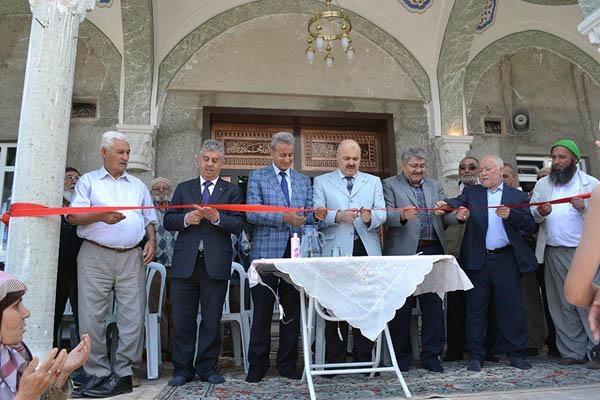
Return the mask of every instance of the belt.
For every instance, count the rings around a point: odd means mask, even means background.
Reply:
[[[512,245],[508,245],[503,247],[495,249],[486,249],[486,254],[488,254],[489,255],[502,253],[512,249]]]
[[[129,251],[138,247],[139,246],[136,246],[128,248],[117,248],[106,246],[91,240],[87,239],[84,240],[90,243],[99,247],[114,251],[119,253],[123,253]]]
[[[430,246],[434,245],[438,245],[440,242],[437,240],[419,240],[418,245],[420,247]]]

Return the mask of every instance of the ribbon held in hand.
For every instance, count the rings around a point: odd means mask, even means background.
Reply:
[[[161,206],[113,206],[91,207],[65,207],[53,208],[33,203],[15,203],[11,205],[9,212],[2,215],[2,222],[7,225],[11,217],[41,217],[57,215],[76,214],[119,211],[137,210],[144,209],[189,209],[194,207],[194,204]],[[288,212],[313,212],[317,209],[294,208],[288,207],[267,205],[247,204],[203,204],[202,207],[209,207],[226,211],[270,213],[277,212],[287,213]],[[483,206],[480,208],[492,208],[505,207],[512,208],[537,206],[548,203],[553,204],[569,203],[576,198],[586,199],[590,197],[592,193],[587,193],[543,202],[495,206]],[[414,209],[414,207],[403,207],[401,208],[361,208],[365,210],[401,211],[408,209]],[[416,208],[417,210],[426,211],[433,211],[437,210],[448,211],[454,211],[458,208],[444,207],[432,208]],[[328,211],[337,211],[337,209],[332,209],[324,208]],[[355,211],[359,211],[362,209],[349,209]]]

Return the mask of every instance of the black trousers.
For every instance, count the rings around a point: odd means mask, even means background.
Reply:
[[[483,361],[486,353],[485,340],[487,328],[488,306],[491,291],[493,287],[496,307],[496,324],[499,335],[502,339],[502,350],[512,357],[522,357],[522,351],[525,347],[527,335],[525,318],[520,286],[520,274],[512,250],[496,254],[488,255],[486,261],[481,269],[476,271],[471,270],[465,271],[475,287],[466,293],[466,345],[472,359]]]
[[[282,373],[296,370],[298,358],[298,342],[300,327],[300,303],[299,292],[290,284],[272,274],[265,274],[260,276],[264,284],[268,285],[277,294],[285,315],[279,325],[279,346],[276,361],[278,370]],[[267,288],[262,285],[258,285],[250,289],[254,305],[253,318],[248,355],[250,368],[266,372],[270,367],[269,353],[271,348],[271,324],[275,299],[273,293]],[[290,245],[289,240],[284,253],[284,258],[290,258]]]
[[[347,351],[348,327],[348,323],[344,321],[336,322],[326,321],[325,329],[326,347],[326,363],[344,363]],[[363,362],[372,360],[372,350],[374,342],[366,338],[361,334],[359,329],[353,328],[354,348],[353,350],[355,362]],[[361,239],[354,240],[353,252],[353,256],[368,256],[367,252]],[[340,339],[340,332],[343,337]]]
[[[541,290],[546,321],[548,329],[548,335],[546,341],[549,351],[556,353],[559,353],[556,345],[556,332],[554,324],[551,316],[549,311],[546,290],[544,275],[545,273],[544,268],[545,270],[544,264],[538,264],[538,268],[536,271],[536,277]]]
[[[466,338],[466,308],[465,291],[454,291],[447,293],[447,350],[446,357],[450,360],[462,360],[465,352]],[[487,326],[485,342],[486,352],[489,356],[500,352],[502,348],[497,348],[496,341],[496,335],[497,331],[496,324],[495,297],[493,288],[491,288],[488,306],[487,321]],[[499,347],[503,347],[501,343]]]
[[[220,325],[228,281],[213,279],[208,275],[203,257],[198,257],[192,274],[188,279],[172,278],[170,287],[173,324],[173,345],[172,358],[174,366],[173,376],[180,375],[192,379],[196,374],[203,377],[216,373],[221,346],[221,332]],[[197,324],[197,312],[200,304],[201,320],[199,331]],[[194,354],[196,339],[198,337],[198,351],[194,361]]]
[[[444,323],[443,302],[436,293],[426,293],[416,296],[412,296],[408,297],[403,307],[396,311],[395,318],[388,323],[391,336],[399,366],[404,369],[410,365],[411,357],[411,349],[410,326],[412,315],[412,310],[418,299],[422,314],[422,327],[421,334],[422,348],[420,356],[422,362],[426,362],[429,359],[438,358],[441,354],[443,349],[445,333]],[[417,248],[417,252],[421,252],[425,255],[444,254],[444,250],[439,242],[438,243]]]
[[[78,308],[77,279],[77,271],[76,260],[72,263],[59,263],[58,268],[55,303],[54,326],[54,337],[53,346],[62,349],[61,340],[58,336],[58,329],[64,313],[67,301],[70,301],[71,306],[76,327],[75,332],[79,333]],[[71,343],[77,345],[79,338],[71,338]]]

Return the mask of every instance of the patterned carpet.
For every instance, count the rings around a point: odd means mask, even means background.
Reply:
[[[443,363],[447,372],[440,374],[431,373],[415,367],[403,375],[413,396],[423,398],[476,393],[517,391],[566,387],[577,387],[600,384],[600,370],[593,370],[580,366],[561,366],[556,363],[556,359],[535,358],[530,360],[534,369],[523,371],[509,367],[507,359],[497,363],[486,363],[482,372],[474,373],[466,371],[464,362]],[[167,387],[154,399],[159,400],[224,399],[230,400],[247,399],[292,399],[309,398],[307,384],[299,381],[293,381],[277,376],[273,367],[267,378],[257,384],[245,383],[243,370],[234,366],[231,359],[223,358],[221,362],[221,371],[227,379],[226,384],[216,385],[195,381],[178,388]],[[321,377],[315,378],[315,387],[318,399],[345,399],[385,398],[404,397],[401,385],[392,373],[384,373],[380,376],[370,379],[361,375],[343,375],[330,379]]]

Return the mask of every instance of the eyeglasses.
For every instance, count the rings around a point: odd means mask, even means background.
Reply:
[[[477,169],[477,168],[478,167],[473,164],[469,164],[467,165],[461,165],[459,166],[459,170],[468,170],[466,169],[473,171]]]
[[[65,180],[77,181],[80,177],[81,176],[66,175],[65,178]]]

